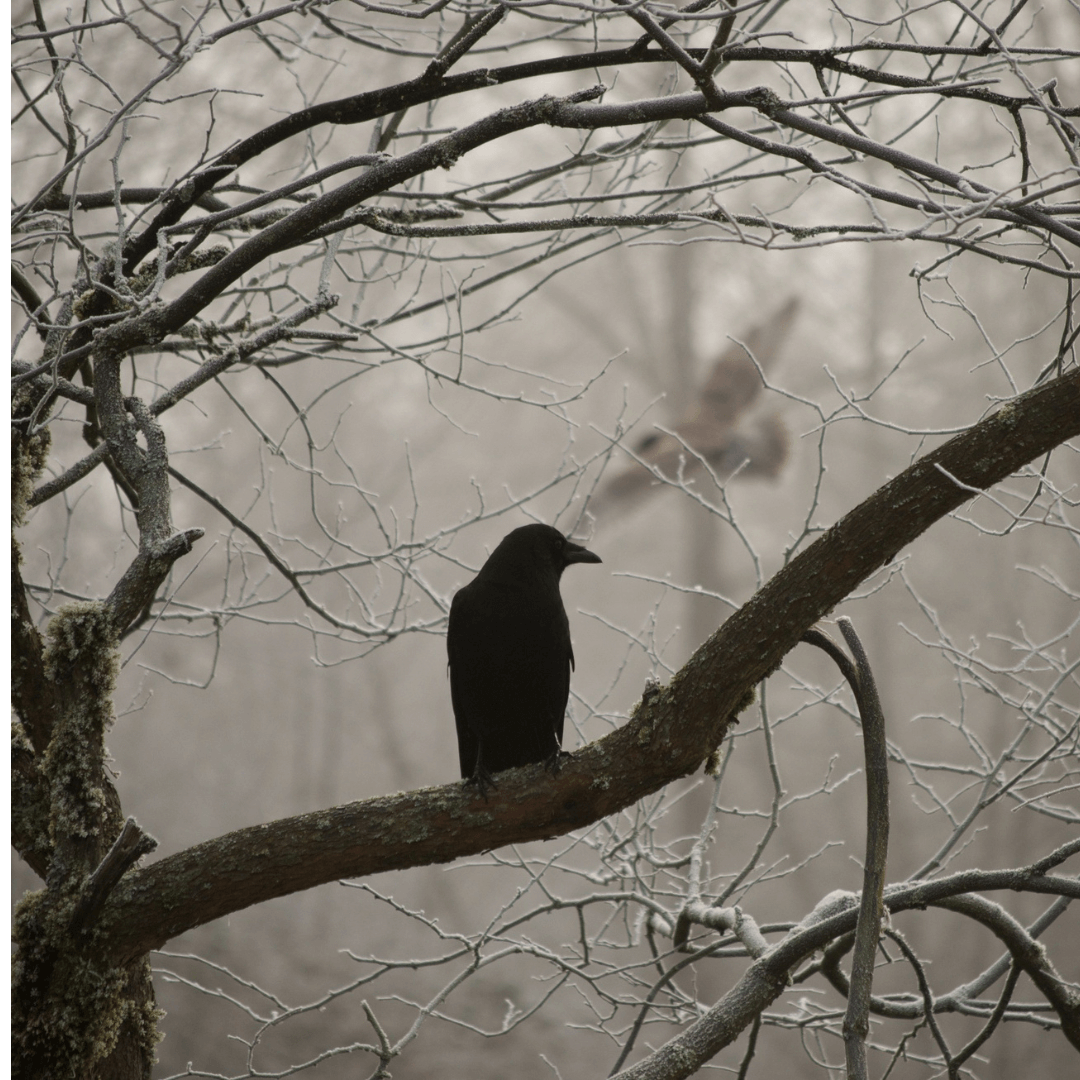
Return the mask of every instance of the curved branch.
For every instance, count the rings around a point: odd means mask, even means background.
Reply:
[[[695,1073],[703,1064],[731,1042],[788,987],[788,976],[795,966],[837,937],[854,932],[859,909],[852,896],[843,910],[820,917],[815,911],[764,956],[751,965],[735,985],[698,1021],[642,1061],[620,1073],[612,1080],[680,1080]],[[1035,877],[1026,869],[998,871],[966,871],[929,883],[906,884],[890,887],[885,893],[885,906],[893,913],[944,903],[974,890],[1019,889],[1030,888],[1034,891],[1076,893],[1080,885],[1075,879]]]
[[[254,904],[334,880],[447,861],[512,843],[552,837],[591,824],[696,769],[724,737],[729,723],[756,684],[776,669],[803,632],[931,525],[970,498],[970,488],[985,489],[1080,432],[1080,370],[1024,394],[912,465],[858,506],[770,580],[704,644],[662,692],[648,696],[627,725],[569,757],[556,779],[537,765],[506,773],[497,803],[485,804],[474,790],[461,783],[376,798],[240,830],[196,846],[124,877],[98,923],[120,956],[135,956],[186,930]]]
[[[1007,951],[974,978],[934,998],[934,1010],[940,1012],[964,1011],[976,1003],[976,999],[984,993],[1011,969],[1017,969],[1011,952]],[[846,935],[835,940],[825,949],[821,960],[810,964],[801,970],[795,982],[804,982],[810,975],[820,971],[839,993],[846,998],[850,989],[850,983],[840,965],[840,959],[852,947],[853,935]],[[871,997],[871,1007],[875,1015],[892,1019],[914,1020],[923,1016],[924,1003],[913,999],[901,1001],[894,998]],[[1030,940],[1036,941],[1042,934],[1070,905],[1071,897],[1061,896],[1024,930]],[[1028,868],[1040,874],[1037,863]]]
[[[983,897],[971,895],[949,897],[934,901],[935,905],[960,913],[983,924],[1003,942],[1012,954],[1014,963],[1026,973],[1055,1009],[1061,1022],[1063,1033],[1076,1049],[1080,1051],[1080,992],[1061,978],[1049,960],[1044,949],[1013,916],[1001,907]]]
[[[863,886],[855,938],[850,991],[843,1026],[843,1033],[849,1080],[864,1080],[867,1074],[865,1043],[869,1030],[869,1016],[875,956],[881,931],[882,903],[889,838],[888,765],[884,716],[872,670],[863,646],[850,620],[841,616],[839,625],[855,660],[854,665],[827,636],[815,629],[804,634],[802,640],[822,648],[836,661],[855,696],[863,731],[867,804],[867,822]]]

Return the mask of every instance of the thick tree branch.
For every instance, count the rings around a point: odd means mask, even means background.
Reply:
[[[106,602],[111,609],[118,635],[122,635],[128,626],[154,597],[167,576],[174,562],[191,551],[194,543],[204,535],[204,530],[197,527],[174,534],[163,542],[152,545],[144,545],[111,592]]]
[[[775,670],[803,633],[906,545],[972,496],[968,488],[985,489],[1080,432],[1080,370],[1022,395],[909,467],[863,502],[776,575],[699,649],[665,690],[642,703],[626,726],[571,756],[555,780],[539,766],[509,772],[499,786],[499,802],[487,803],[462,783],[380,797],[240,830],[191,848],[124,877],[98,922],[121,956],[135,956],[188,929],[265,900],[338,879],[446,861],[512,843],[551,837],[591,824],[696,769],[723,738],[732,717],[759,681]]]
[[[142,830],[133,817],[128,817],[120,833],[103,859],[87,880],[73,911],[69,928],[72,933],[78,933],[92,925],[112,890],[123,875],[140,857],[155,850],[158,844],[157,840]]]

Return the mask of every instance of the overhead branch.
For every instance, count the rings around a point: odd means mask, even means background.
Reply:
[[[165,206],[151,224],[127,247],[125,271],[129,273],[156,248],[160,231],[180,221],[188,209],[242,165],[292,137],[326,124],[342,126],[366,123],[410,107],[490,87],[552,75],[619,68],[629,65],[669,63],[671,58],[661,49],[644,49],[647,39],[630,47],[560,55],[502,67],[481,68],[432,81],[428,70],[414,79],[380,89],[317,104],[295,112],[230,147],[212,165],[163,194]],[[855,78],[872,85],[902,89],[931,88],[945,96],[970,98],[1012,111],[1041,104],[1026,96],[1007,96],[982,86],[948,85],[853,62],[847,57],[860,52],[885,53],[903,51],[894,45],[871,41],[855,47],[819,49],[744,46],[724,47],[724,63],[755,63],[804,64]],[[945,46],[923,50],[927,56],[987,55],[975,49]],[[710,50],[691,47],[685,53],[696,63],[705,63]],[[671,20],[663,20],[661,27],[671,26]]]

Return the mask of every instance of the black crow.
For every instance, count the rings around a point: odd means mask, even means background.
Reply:
[[[568,620],[558,588],[562,572],[573,563],[600,563],[602,559],[546,524],[532,524],[515,529],[506,536],[488,558],[474,580],[456,593],[451,605],[447,641],[452,701],[455,715],[462,777],[476,782],[484,796],[494,783],[492,773],[531,763],[547,762],[557,773],[573,658]]]

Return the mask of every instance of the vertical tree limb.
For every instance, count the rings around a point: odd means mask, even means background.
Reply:
[[[849,1080],[867,1080],[865,1042],[868,1032],[874,962],[881,925],[889,829],[887,751],[884,722],[879,696],[866,653],[849,619],[842,617],[837,622],[855,658],[854,664],[827,635],[813,628],[806,632],[801,639],[824,650],[837,664],[853,691],[862,723],[867,797],[867,823],[863,883],[858,920],[855,933],[851,981],[848,988],[848,1003],[842,1028]],[[843,939],[832,948],[846,950],[847,944]]]

